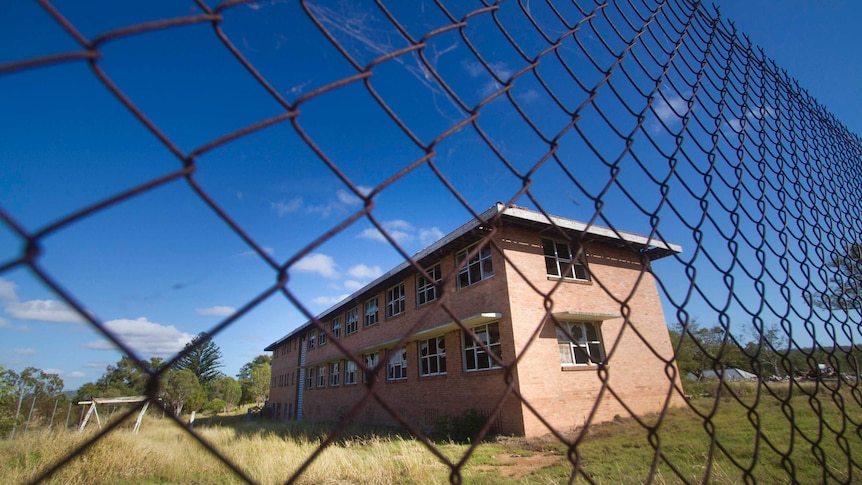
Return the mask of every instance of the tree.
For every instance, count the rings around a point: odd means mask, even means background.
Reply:
[[[781,376],[790,374],[790,369],[786,368],[782,361],[789,352],[789,341],[786,334],[775,324],[765,325],[762,332],[757,331],[752,329],[752,334],[753,340],[747,343],[744,352],[758,363],[755,373],[762,377],[767,377],[771,375]]]
[[[78,389],[75,398],[76,402],[80,401],[89,400],[94,397],[111,397],[134,396],[145,394],[147,384],[151,376],[147,371],[157,371],[163,364],[162,358],[154,357],[147,362],[141,362],[140,366],[135,360],[128,356],[124,356],[114,365],[109,365],[103,375],[94,383],[86,383]]]
[[[846,244],[842,253],[835,253],[830,260],[824,265],[831,270],[827,290],[822,293],[819,298],[814,298],[813,303],[818,307],[830,309],[838,309],[846,311],[852,309],[862,309],[862,243]]]
[[[184,407],[191,401],[199,396],[201,391],[201,387],[195,374],[190,369],[184,369],[180,370],[170,370],[164,376],[162,384],[162,398],[164,403],[171,408],[176,416],[180,415]]]
[[[224,366],[221,362],[222,357],[221,350],[205,332],[201,332],[186,345],[184,350],[185,354],[178,362],[176,368],[180,370],[187,369],[193,373],[204,388],[208,388],[213,383],[224,375],[217,368]]]
[[[682,375],[692,374],[700,379],[705,370],[711,370],[718,366],[726,368],[742,368],[749,369],[748,361],[733,336],[720,326],[716,325],[710,328],[702,327],[695,318],[685,326],[681,323],[677,323],[670,331],[671,342],[676,352],[677,367]]]
[[[242,367],[238,376],[240,385],[242,390],[241,403],[260,403],[266,400],[269,391],[271,372],[271,356],[267,355],[259,355]]]
[[[213,389],[214,399],[221,399],[224,403],[224,411],[227,412],[232,410],[239,402],[242,395],[242,389],[239,383],[231,377],[226,376],[215,382]]]

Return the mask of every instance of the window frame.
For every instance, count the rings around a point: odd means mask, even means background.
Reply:
[[[371,353],[363,354],[362,356],[364,365],[370,370],[374,370],[378,366],[379,362],[379,352],[373,352]],[[367,383],[367,373],[363,371],[363,383]]]
[[[341,317],[340,315],[333,318],[330,323],[330,327],[333,337],[337,339],[341,336]]]
[[[345,361],[344,381],[344,385],[353,385],[357,384],[356,376],[357,366],[356,362],[351,359]]]
[[[347,311],[345,317],[345,335],[350,335],[356,333],[358,330],[358,306],[355,306]]]
[[[438,376],[447,374],[445,340],[445,335],[438,336],[419,341],[417,345],[419,365],[419,377],[427,377]],[[437,371],[431,373],[432,363],[436,365]],[[423,344],[426,344],[427,354],[423,355]],[[432,341],[434,353],[431,353],[432,349]],[[441,341],[443,345],[440,345]]]
[[[305,377],[306,382],[305,383],[305,389],[313,389],[315,381],[314,377],[314,369],[315,368],[311,367],[306,368]]]
[[[407,352],[406,348],[401,348],[394,352],[387,363],[387,381],[402,381],[407,379]]]
[[[317,331],[318,330],[314,329],[309,332],[309,333],[307,337],[307,350],[313,350],[315,347],[315,340]]]
[[[339,370],[340,363],[336,361],[329,364],[329,377],[328,379],[329,383],[329,387],[338,387],[340,384],[340,368]]]
[[[327,335],[325,331],[326,330],[320,329],[318,333],[318,344],[317,342],[318,347],[321,347],[327,344]]]
[[[370,327],[379,323],[379,310],[378,297],[375,296],[366,300],[363,306],[363,327]]]
[[[462,330],[462,354],[463,368],[465,372],[478,372],[497,369],[501,368],[474,339],[468,336],[467,332]],[[479,338],[479,332],[484,330],[485,339],[480,339],[485,345],[490,350],[502,360],[502,351],[500,329],[499,322],[492,322],[471,328],[470,333]],[[496,342],[491,341],[492,332],[491,331],[492,326],[496,328]],[[470,360],[473,362],[474,368],[471,368],[469,364]],[[469,354],[473,355],[473,359],[468,359]],[[487,362],[487,366],[479,365]],[[480,359],[482,355],[486,356]]]
[[[416,274],[416,306],[420,306],[435,300],[437,299],[437,284],[442,278],[441,266],[439,262],[424,270],[431,277],[433,281],[429,281],[422,273]]]
[[[458,269],[458,273],[456,279],[457,289],[465,288],[490,278],[494,276],[493,267],[493,259],[490,244],[487,243],[482,246],[475,256]],[[478,242],[456,253],[455,264],[457,269],[472,250],[478,246]]]
[[[326,372],[327,366],[325,365],[318,366],[317,385],[318,388],[322,388],[326,387]]]
[[[583,250],[576,258],[572,251],[571,246],[567,241],[549,238],[542,238],[543,257],[545,262],[545,267],[547,275],[552,278],[560,278],[565,280],[589,282],[591,278],[585,255]],[[560,246],[564,247],[568,254],[568,257],[560,255]],[[579,268],[583,272],[583,276],[578,274]],[[550,272],[552,265],[556,273]],[[552,249],[553,254],[549,254],[549,249]],[[550,243],[553,247],[549,248],[547,243]]]
[[[601,329],[601,322],[591,321],[563,321],[554,326],[560,352],[561,366],[566,367],[577,367],[606,364],[606,357]],[[596,339],[590,339],[588,327],[592,327]],[[567,346],[567,356],[571,361],[567,361],[563,358],[564,346]],[[594,360],[593,353],[598,353],[601,358]],[[568,332],[574,340],[572,340],[564,333]],[[565,327],[565,332],[560,327]]]
[[[406,286],[404,281],[391,287],[386,292],[386,319],[391,318],[404,313],[406,310]],[[401,294],[399,295],[394,294],[397,290]]]

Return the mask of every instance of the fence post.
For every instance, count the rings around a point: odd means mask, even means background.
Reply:
[[[28,429],[30,424],[35,403],[37,396],[38,395],[34,394],[30,409],[28,415],[24,430],[22,433],[22,435],[26,433]]]
[[[56,401],[55,399],[55,404],[53,409],[49,426],[49,428],[50,430],[53,426],[53,424],[59,400],[58,398]]]
[[[69,406],[67,413],[65,428],[68,429],[69,425],[69,422],[71,414],[72,405],[72,401],[70,399]]]
[[[20,411],[22,403],[23,397],[23,389],[21,389],[19,395],[18,403],[12,430],[9,437],[9,440],[14,439],[16,432],[18,419],[20,415]]]

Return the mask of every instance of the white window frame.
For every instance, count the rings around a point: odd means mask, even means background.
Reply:
[[[404,282],[402,282],[388,289],[386,293],[386,317],[391,318],[405,312],[406,308],[406,287]]]
[[[349,335],[358,332],[358,307],[353,307],[346,312],[345,335]]]
[[[315,348],[315,342],[316,330],[312,330],[308,335],[307,340],[307,350],[311,350]]]
[[[489,278],[493,276],[492,253],[491,255],[490,245],[486,244],[468,261],[461,267],[460,266],[467,256],[476,246],[475,244],[456,253],[456,267],[460,267],[458,271],[457,284],[458,289],[465,288],[472,285]]]
[[[378,299],[376,296],[367,300],[366,300],[363,307],[364,311],[363,313],[364,317],[363,321],[364,327],[369,327],[375,325],[379,322],[379,312]]]
[[[465,372],[474,372],[501,368],[487,353],[484,348],[477,343],[467,332],[462,331],[463,352],[462,354]],[[501,343],[499,321],[475,327],[471,329],[471,333],[479,340],[484,343],[489,350],[501,358]],[[492,341],[492,329],[494,329],[496,334],[496,341]],[[467,357],[472,355],[472,359]]]
[[[379,361],[379,353],[375,352],[376,353],[363,354],[363,361],[365,365],[369,370],[373,370],[378,365]],[[363,382],[367,382],[367,373],[363,372]]]
[[[354,385],[357,383],[356,376],[357,366],[355,361],[349,359],[345,361],[344,381],[344,385]]]
[[[325,387],[326,383],[326,373],[327,365],[322,365],[318,367],[317,384],[317,388],[321,388]]]
[[[420,377],[425,377],[441,375],[446,375],[447,371],[446,366],[445,336],[442,335],[424,340],[418,341],[419,357],[419,373]],[[431,370],[436,368],[436,371]]]
[[[407,380],[407,352],[405,348],[396,350],[390,358],[387,364],[387,380],[392,381]]]
[[[436,283],[441,280],[441,265],[438,263],[424,270],[431,277],[431,281],[421,273],[416,275],[416,305],[419,306],[437,299],[437,290]]]
[[[605,362],[605,354],[601,330],[601,322],[582,321],[580,322],[559,322],[559,326],[555,327],[560,353],[561,365],[566,366],[579,366],[594,365]],[[590,334],[592,329],[592,337]]]
[[[306,378],[305,389],[311,389],[314,387],[313,385],[315,381],[314,378],[314,368],[309,366],[306,370]]]
[[[336,387],[340,385],[340,366],[339,362],[332,362],[329,366],[329,387]]]
[[[321,347],[327,344],[327,336],[326,332],[322,329],[320,329],[318,335],[318,347]]]
[[[546,268],[547,276],[579,281],[590,281],[590,274],[583,251],[579,256],[575,257],[568,242],[546,238],[542,239],[543,252]]]
[[[330,326],[333,337],[337,339],[341,337],[341,316],[337,316],[332,319]]]

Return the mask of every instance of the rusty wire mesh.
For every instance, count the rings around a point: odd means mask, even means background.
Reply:
[[[853,408],[861,405],[855,361],[848,358],[859,332],[858,295],[853,288],[833,288],[843,267],[829,264],[860,241],[862,142],[713,10],[694,2],[634,0],[605,3],[501,2],[476,5],[437,1],[423,4],[424,23],[402,5],[380,2],[331,8],[315,2],[228,1],[212,6],[201,0],[188,5],[188,14],[112,26],[94,35],[83,34],[67,12],[46,0],[37,3],[77,46],[47,51],[0,65],[0,77],[23,76],[36,69],[62,73],[73,65],[90,68],[89,82],[101,84],[174,159],[174,168],[89,205],[66,209],[51,222],[30,230],[30,222],[1,207],[0,216],[23,249],[0,264],[0,274],[25,267],[123,352],[137,355],[86,310],[87,304],[42,266],[45,239],[169,184],[184,183],[270,270],[276,282],[260,290],[235,313],[208,331],[214,337],[227,328],[241,328],[244,316],[268,299],[285,298],[312,320],[315,313],[290,289],[288,274],[294,264],[359,220],[368,219],[406,260],[410,259],[376,214],[380,198],[418,170],[432,170],[439,188],[475,218],[493,201],[472,201],[468,188],[453,181],[453,174],[476,163],[477,184],[488,166],[503,167],[498,200],[531,204],[540,211],[554,214],[560,198],[581,205],[586,221],[619,230],[633,230],[682,245],[686,250],[656,272],[669,319],[680,322],[684,339],[697,302],[726,332],[725,344],[739,346],[730,328],[753,333],[761,343],[749,357],[754,362],[770,351],[786,358],[790,350],[823,352],[839,375],[810,406],[825,398]],[[202,183],[211,153],[276,126],[293,131],[321,170],[336,176],[349,192],[364,201],[362,208],[306,242],[286,259],[277,260]],[[249,121],[238,129],[204,140],[189,140],[176,122],[154,120],[113,76],[109,65],[117,45],[184,28],[209,37],[228,58],[232,69],[245,70],[254,80],[257,92],[221,93],[225,96],[266,97],[278,106],[271,116]],[[310,22],[328,44],[318,47],[335,67],[330,72],[302,74],[314,80],[308,89],[290,89],[290,79],[277,70],[259,68],[243,37],[232,33],[234,19],[264,29],[270,14],[283,7],[290,10],[277,29],[289,33],[292,23]],[[363,93],[362,110],[372,103],[391,120],[384,132],[398,143],[400,166],[367,191],[353,177],[356,163],[303,122],[314,117],[333,120],[333,130],[346,128],[337,121],[357,98]],[[760,431],[759,398],[746,405],[752,425],[763,439],[759,452],[779,455],[788,475],[781,480],[795,481],[792,452],[803,447],[823,466],[823,481],[850,482],[860,480],[859,424],[848,417],[828,438],[839,442],[846,456],[825,457],[820,435],[799,429],[789,451],[772,446]],[[458,165],[444,155],[454,139],[481,145],[484,158]],[[285,472],[284,480],[299,480],[308,465],[336,439],[355,415],[355,407],[299,469]],[[662,429],[643,424],[656,451],[651,475],[636,479],[652,480],[658,463],[687,480],[661,452]],[[591,480],[576,452],[585,433],[572,438],[556,433],[569,447],[573,478]],[[64,459],[41,471],[40,480],[49,477],[115,428],[118,420]],[[412,432],[451,469],[450,481],[459,483],[465,459],[450,461],[417,429]],[[184,427],[243,481],[254,483],[242,464],[233,462],[190,429]],[[436,112],[391,100],[394,89],[414,89]],[[547,193],[536,180],[547,170],[568,181],[567,193]],[[787,346],[778,349],[764,339],[764,324],[778,321]],[[711,413],[699,415],[713,440],[713,453],[726,453]],[[295,50],[279,58],[284,70],[303,73],[303,57]],[[731,459],[740,479],[752,482],[757,456],[748,461]],[[505,147],[509,136],[529,137],[529,151],[514,153]],[[464,55],[461,72],[445,64],[445,54],[456,48]],[[413,86],[394,86],[385,80],[395,72],[409,74]],[[374,33],[351,23],[358,15],[374,17]],[[318,101],[333,98],[344,110],[326,111]],[[284,164],[269,170],[291,171],[292,153],[281,153]],[[493,121],[501,111],[510,116],[511,130]],[[536,112],[529,101],[542,98],[551,108]],[[150,397],[158,396],[158,381],[151,380]],[[375,390],[369,386],[365,400],[375,400]],[[118,158],[135,147],[118,147]]]

